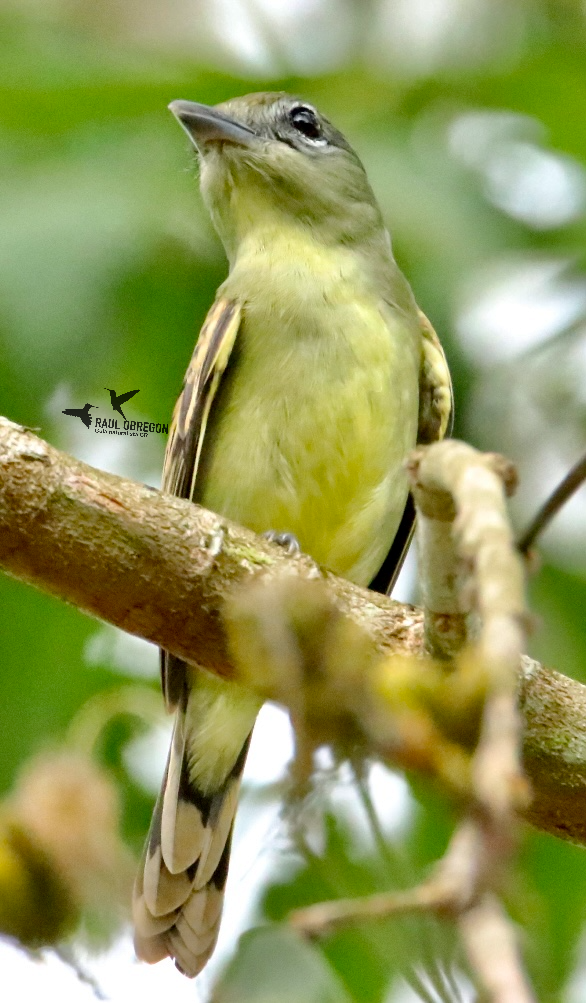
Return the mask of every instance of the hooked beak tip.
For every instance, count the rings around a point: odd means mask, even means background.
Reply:
[[[228,117],[210,106],[183,100],[174,100],[167,106],[195,145],[202,151],[209,143],[229,143],[241,146],[249,146],[256,138],[255,132],[246,125]]]

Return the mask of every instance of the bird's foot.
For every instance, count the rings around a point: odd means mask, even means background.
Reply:
[[[301,553],[301,548],[298,539],[293,533],[287,532],[280,532],[273,530],[268,530],[261,535],[270,542],[276,544],[284,549],[288,556],[295,556]]]

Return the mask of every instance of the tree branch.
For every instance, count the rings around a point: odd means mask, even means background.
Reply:
[[[24,428],[0,418],[0,565],[9,573],[123,629],[162,646],[176,655],[229,679],[238,674],[230,654],[224,619],[225,602],[237,586],[259,578],[268,587],[286,578],[323,581],[338,615],[367,634],[376,653],[413,657],[425,654],[421,611],[360,588],[317,568],[306,556],[291,558],[254,534],[192,504],[95,469],[56,450]],[[527,815],[535,825],[561,836],[586,843],[586,737],[586,687],[524,659],[520,705],[524,726],[524,760],[535,795]]]
[[[470,614],[471,623],[461,634],[461,642],[472,640],[480,669],[485,668],[488,686],[483,714],[482,730],[474,758],[475,791],[505,836],[509,827],[508,813],[526,793],[520,765],[520,723],[517,706],[518,669],[529,619],[525,603],[525,577],[523,564],[515,545],[506,507],[506,494],[511,494],[516,484],[516,473],[511,463],[497,454],[483,454],[462,442],[444,441],[414,453],[410,461],[411,479],[420,522],[419,531],[425,533],[427,525],[436,523],[440,529],[426,534],[437,543],[443,530],[450,542],[442,548],[450,573],[450,581],[445,583],[442,597],[461,614]],[[436,569],[431,566],[425,577],[429,594]],[[433,637],[433,647],[438,648],[437,634],[428,625],[426,634]],[[422,553],[424,568],[434,555]],[[437,604],[433,624],[437,629]]]
[[[339,609],[366,627],[381,651],[413,654],[423,652],[418,612],[321,571],[307,556],[287,557],[281,548],[203,508],[148,487],[96,469],[52,447],[29,430],[0,417],[0,565],[6,572],[122,629],[159,645],[180,657],[229,679],[234,673],[222,621],[222,604],[233,588],[261,573],[270,581],[286,574],[327,581],[331,587]]]

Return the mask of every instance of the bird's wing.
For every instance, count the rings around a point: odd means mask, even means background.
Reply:
[[[444,351],[437,335],[429,320],[423,312],[419,312],[423,344],[422,363],[420,382],[418,444],[427,444],[438,441],[451,434],[453,426],[454,410],[453,391],[450,373]]]
[[[133,896],[136,953],[150,963],[170,955],[179,969],[191,977],[198,973],[211,955],[217,938],[228,866],[233,819],[251,732],[260,703],[256,697],[191,666],[188,679],[185,662],[161,651],[162,684],[168,708],[176,708],[175,726],[166,770]],[[192,499],[208,416],[240,327],[241,307],[233,301],[218,299],[210,310],[198,339],[174,413],[164,463],[162,490]]]
[[[241,307],[236,301],[220,298],[212,306],[203,325],[185,376],[183,387],[175,406],[163,465],[162,490],[182,498],[193,499],[196,478],[210,410],[235,342],[241,320]],[[161,678],[163,691],[169,711],[177,705],[185,688],[185,662],[161,651]]]
[[[419,414],[417,444],[427,444],[441,440],[452,431],[454,410],[452,383],[445,355],[439,339],[429,320],[422,311],[418,311],[422,338],[422,357],[419,387]],[[415,527],[415,508],[413,497],[409,493],[400,524],[390,549],[381,567],[370,585],[371,589],[382,593],[391,594],[411,543]]]
[[[207,314],[186,373],[182,390],[175,406],[163,467],[162,489],[179,497],[192,498],[209,412],[222,375],[227,365],[240,326],[242,310],[238,302],[220,297]]]

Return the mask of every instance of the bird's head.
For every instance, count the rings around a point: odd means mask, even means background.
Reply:
[[[316,239],[329,243],[351,245],[383,237],[385,233],[380,211],[360,160],[343,135],[309,103],[285,93],[258,93],[236,98],[213,107],[181,100],[173,101],[169,107],[195,146],[200,160],[202,194],[229,256],[233,257],[241,241],[255,229],[280,228],[288,224],[312,229]]]

